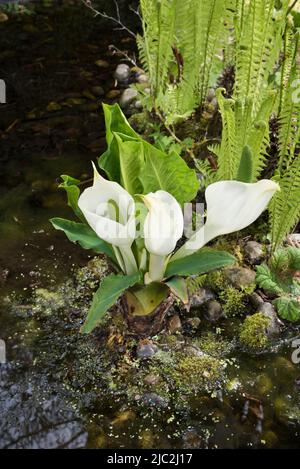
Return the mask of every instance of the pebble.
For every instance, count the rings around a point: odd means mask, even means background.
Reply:
[[[212,300],[207,303],[207,308],[204,315],[207,320],[212,323],[216,322],[223,316],[223,312],[221,304],[216,300]]]
[[[125,89],[119,101],[121,108],[126,108],[135,100],[138,95],[138,91],[132,88],[128,88],[126,89]]]
[[[96,61],[95,64],[96,65],[101,68],[109,68],[110,65],[109,64],[107,61],[100,59]]]
[[[123,64],[123,63],[118,65],[114,73],[114,78],[120,83],[127,83],[129,79],[130,75],[130,68],[127,64]]]
[[[100,97],[104,95],[105,94],[104,89],[100,86],[93,86],[91,90],[94,95],[98,97]]]
[[[181,330],[182,328],[182,326],[180,318],[178,314],[176,314],[169,318],[167,326],[168,330],[171,334],[173,334]]]
[[[121,92],[119,91],[121,90],[111,90],[106,93],[106,98],[111,99],[115,99],[119,97]]]
[[[168,405],[168,401],[164,398],[156,393],[152,392],[146,392],[142,397],[142,402],[147,406],[151,407],[155,407],[166,408]]]
[[[150,358],[157,353],[158,349],[158,347],[154,344],[150,342],[140,342],[137,347],[137,351],[136,352],[137,358],[141,359],[145,359]]]
[[[255,281],[256,273],[252,270],[247,268],[241,267],[232,267],[234,268],[229,268],[224,270],[224,273],[229,282],[235,287],[238,288],[249,286],[255,283]]]
[[[263,248],[261,244],[255,241],[249,241],[245,244],[244,249],[244,253],[246,258],[250,264],[254,265],[259,264],[262,260],[264,256],[264,253]]]
[[[264,316],[270,319],[269,324],[267,327],[266,331],[268,336],[271,337],[279,334],[281,330],[280,326],[280,322],[278,318],[275,310],[272,304],[267,302],[265,302],[259,306],[259,312],[263,313]]]
[[[190,309],[195,309],[201,306],[206,303],[210,300],[215,299],[215,297],[214,293],[210,290],[206,288],[201,288],[196,292],[198,293],[193,294],[190,300]]]

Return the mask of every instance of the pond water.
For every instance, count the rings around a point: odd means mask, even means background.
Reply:
[[[91,258],[90,254],[73,245],[60,233],[54,231],[47,220],[54,216],[70,216],[63,193],[58,190],[58,175],[67,173],[85,182],[91,176],[90,165],[105,147],[104,125],[100,101],[111,102],[114,88],[113,71],[121,57],[109,54],[108,47],[112,42],[121,49],[134,48],[129,38],[120,36],[99,20],[95,21],[89,13],[81,8],[58,7],[50,9],[39,8],[33,14],[13,15],[0,25],[1,52],[0,57],[1,77],[7,83],[7,104],[0,104],[0,232],[1,240],[0,263],[0,338],[6,342],[7,364],[0,364],[0,447],[17,448],[104,448],[181,448],[300,447],[300,365],[291,363],[292,340],[300,334],[295,328],[267,354],[251,356],[236,349],[226,355],[228,375],[227,390],[210,393],[193,393],[183,404],[172,398],[168,402],[158,401],[157,409],[142,403],[132,389],[115,385],[114,372],[118,373],[118,356],[108,365],[105,353],[100,349],[97,358],[97,339],[78,335],[80,310],[86,303],[83,281],[94,282],[84,267]],[[140,365],[128,356],[121,364],[133,369]],[[102,377],[111,366],[111,381]],[[77,269],[83,267],[79,281]],[[220,324],[223,329],[235,326]],[[206,333],[205,326],[198,335]]]

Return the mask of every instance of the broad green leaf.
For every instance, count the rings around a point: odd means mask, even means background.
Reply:
[[[174,277],[165,283],[170,288],[171,292],[185,304],[188,304],[189,300],[188,290],[186,281],[184,278],[178,277]]]
[[[163,300],[167,298],[169,291],[168,287],[162,283],[154,282],[150,284],[145,286],[132,288],[126,292],[126,297],[129,311],[132,316],[143,316],[151,314],[159,305]]]
[[[191,201],[196,196],[199,186],[195,171],[187,166],[185,162],[177,153],[173,151],[168,155],[142,139],[130,126],[117,104],[113,106],[104,105],[108,149],[98,160],[99,165],[106,173],[109,179],[122,184],[132,194],[141,193],[145,194],[159,190],[164,190],[170,193],[177,199],[180,204]]]
[[[138,194],[142,192],[142,186],[139,177],[144,162],[143,153],[143,143],[140,141],[123,141],[119,134],[114,133],[117,143],[119,155],[120,173],[120,183],[131,195]]]
[[[287,297],[277,298],[273,303],[275,304],[279,316],[284,319],[294,322],[300,320],[300,303],[295,299],[294,299]]]
[[[119,154],[119,149],[118,144],[116,138],[116,133],[120,138],[124,142],[128,141],[133,142],[141,141],[141,139],[134,138],[119,132],[113,132],[113,137],[109,145],[107,150],[102,154],[98,160],[99,167],[104,171],[109,179],[116,182],[121,183],[121,172]]]
[[[140,178],[145,194],[159,190],[164,190],[173,195],[180,204],[191,201],[196,195],[199,188],[199,183],[195,171],[189,168],[185,162],[177,153],[173,152],[168,155],[162,152],[152,145],[144,141],[144,152],[145,164],[141,171]]]
[[[113,133],[116,132],[124,134],[126,136],[132,137],[138,139],[140,138],[138,134],[133,130],[117,103],[113,105],[103,104],[103,108],[106,128],[106,141],[109,146],[113,138]]]
[[[111,259],[115,261],[115,256],[113,250],[110,245],[98,237],[94,231],[87,225],[82,223],[78,223],[68,220],[60,218],[52,218],[50,221],[55,229],[64,231],[69,240],[73,242],[77,242],[85,249],[90,249],[98,253],[103,253],[108,255]]]
[[[87,334],[92,331],[99,323],[109,308],[113,306],[121,295],[130,287],[136,284],[140,279],[140,275],[138,272],[129,276],[111,274],[103,280],[100,286],[94,295],[92,303],[86,320],[80,331]]]
[[[61,175],[61,177],[63,181],[59,186],[61,188],[65,189],[65,190],[67,194],[68,204],[73,210],[76,215],[80,220],[85,222],[85,220],[84,216],[78,206],[78,199],[80,194],[80,190],[78,186],[80,182],[80,181],[67,175]]]
[[[270,292],[271,293],[279,294],[283,291],[280,285],[278,285],[278,282],[275,275],[273,274],[268,266],[264,264],[263,264],[256,267],[256,282],[259,287]]]
[[[226,252],[222,251],[218,251],[206,249],[201,249],[201,250],[191,255],[174,261],[169,263],[166,270],[166,277],[170,277],[174,275],[180,275],[185,276],[197,274],[202,274],[213,270],[218,269],[234,264],[236,261],[235,257]]]

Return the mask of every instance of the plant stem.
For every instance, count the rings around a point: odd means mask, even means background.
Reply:
[[[126,273],[128,275],[130,275],[138,271],[137,264],[134,255],[130,246],[120,246],[119,249],[123,259]]]
[[[148,275],[147,273],[146,276],[146,283],[149,283],[155,281],[160,281],[163,279],[166,266],[166,256],[161,256],[153,254],[150,254],[149,269]]]

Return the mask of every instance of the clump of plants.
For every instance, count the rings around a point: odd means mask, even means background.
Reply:
[[[276,251],[271,257],[268,265],[264,264],[257,266],[257,270],[256,281],[259,287],[263,289],[268,293],[277,297],[273,301],[278,313],[281,318],[291,321],[296,321],[300,320],[300,305],[299,301],[300,295],[300,281],[296,274],[300,269],[300,249],[293,247],[288,247]]]
[[[241,344],[245,346],[250,349],[259,350],[263,349],[267,346],[268,342],[268,337],[266,331],[270,321],[271,320],[262,313],[256,313],[252,315],[245,318],[240,330],[239,337]]]
[[[237,260],[227,252],[203,248],[211,240],[221,235],[241,230],[256,220],[267,206],[279,186],[273,181],[262,180],[252,184],[235,181],[220,181],[208,186],[205,192],[207,211],[204,225],[197,229],[181,247],[176,250],[177,242],[182,238],[185,226],[183,209],[186,204],[195,198],[199,185],[196,174],[174,150],[168,155],[142,139],[130,126],[118,105],[104,105],[106,127],[107,151],[98,159],[99,167],[106,175],[107,179],[100,175],[95,166],[93,184],[80,194],[79,181],[67,176],[62,176],[62,186],[67,192],[69,206],[73,209],[80,222],[55,218],[50,221],[56,229],[63,230],[71,241],[79,243],[83,248],[104,254],[109,258],[113,273],[104,278],[96,292],[82,331],[88,333],[97,326],[107,311],[121,298],[122,309],[129,326],[139,334],[146,335],[157,333],[161,328],[166,314],[176,297],[185,304],[189,302],[186,276],[203,274],[232,264]]]

